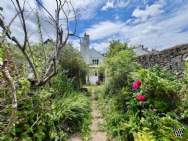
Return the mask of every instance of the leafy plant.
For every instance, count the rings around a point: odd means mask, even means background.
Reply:
[[[148,99],[148,102],[153,104],[150,105],[153,105],[153,108],[157,108],[160,112],[166,112],[172,110],[173,110],[178,107],[177,106],[180,100],[178,93],[179,92],[181,88],[181,84],[177,81],[176,80],[172,81],[161,77],[156,75],[157,74],[153,72],[145,69],[143,69],[138,72],[140,77],[143,81],[142,89],[142,93],[144,93]]]
[[[62,96],[66,93],[70,93],[75,90],[74,89],[73,85],[72,80],[67,77],[63,71],[62,73],[58,74],[51,82],[51,87],[55,90],[56,96]]]
[[[109,52],[106,54],[109,54],[105,60],[104,62],[106,70],[107,79],[106,88],[106,94],[108,94],[108,95],[117,93],[121,88],[127,85],[129,85],[132,80],[129,76],[130,73],[136,70],[136,68],[138,68],[135,57],[134,58],[134,53],[132,49],[128,49],[127,46],[119,42],[114,42],[109,46],[111,46]],[[118,46],[118,49],[115,47]],[[124,47],[125,46],[127,47]]]
[[[84,61],[84,60],[80,54],[77,49],[76,49],[71,45],[67,45],[61,53],[60,66],[60,70],[65,72],[64,73],[68,76],[67,77],[72,80],[73,86],[78,89],[81,88],[82,84],[85,84],[86,75],[88,71],[88,67]]]
[[[134,53],[129,49],[124,46],[118,42],[113,42],[110,47],[110,48],[103,66],[104,72],[107,72],[107,82],[104,87],[100,92],[99,100],[103,109],[104,116],[106,121],[105,128],[108,134],[112,136],[116,139],[122,141],[130,140],[145,141],[180,141],[187,138],[187,127],[181,123],[180,116],[183,113],[185,117],[186,113],[187,112],[179,112],[187,109],[186,106],[182,106],[181,103],[182,99],[182,95],[186,96],[186,85],[182,87],[182,82],[178,80],[175,76],[168,71],[161,68],[157,66],[153,68],[147,69],[143,69],[137,65],[137,64],[134,60]],[[180,128],[184,128],[184,133],[182,137],[176,137],[174,132],[174,128],[178,129]],[[141,86],[136,83],[137,82],[142,82]],[[179,108],[181,104],[181,109],[178,112],[178,106]],[[180,90],[184,88],[181,95]],[[137,80],[140,79],[139,81],[133,82],[133,80]],[[186,103],[185,96],[183,101]]]

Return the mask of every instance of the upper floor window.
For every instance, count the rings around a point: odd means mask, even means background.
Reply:
[[[97,59],[93,59],[92,62],[92,64],[94,64],[98,65],[99,64],[99,60]]]

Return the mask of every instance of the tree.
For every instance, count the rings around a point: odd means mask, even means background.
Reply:
[[[106,57],[104,62],[106,82],[106,93],[111,94],[113,94],[120,90],[122,87],[127,85],[129,81],[128,75],[135,70],[138,66],[136,62],[135,55],[132,49],[127,47],[127,45],[126,43],[122,43],[119,41],[112,41],[110,45],[107,53],[107,57]]]
[[[31,48],[31,43],[28,32],[28,27],[29,27],[26,21],[26,17],[27,15],[25,7],[25,3],[27,3],[27,0],[26,0],[21,4],[20,0],[10,0],[12,3],[14,7],[16,12],[15,15],[8,25],[5,23],[5,19],[1,14],[0,19],[0,26],[3,31],[3,34],[7,40],[12,41],[21,52],[24,56],[30,67],[33,74],[33,78],[31,80],[35,86],[39,86],[43,85],[48,81],[56,74],[57,74],[57,66],[59,59],[60,55],[60,51],[64,48],[70,36],[74,36],[76,33],[76,14],[72,4],[71,1],[63,0],[55,0],[56,5],[56,9],[55,10],[54,15],[44,6],[41,0],[36,0],[37,5],[49,16],[46,20],[50,23],[52,30],[54,27],[56,36],[54,38],[53,50],[48,54],[45,54],[45,50],[43,55],[44,55],[47,61],[41,67],[43,71],[43,73],[41,73],[37,72],[33,54],[34,54]],[[19,42],[18,37],[12,35],[12,33],[10,28],[11,24],[18,18],[21,24],[24,35],[23,34],[24,38],[22,43],[20,40]],[[42,25],[40,19],[39,13],[36,8],[36,15],[39,32],[41,40],[40,46],[45,47],[42,39],[43,35],[41,31]],[[72,17],[70,21],[70,12],[72,16],[73,15],[75,23],[75,26],[72,33],[71,33],[69,25],[71,23],[69,22],[73,22]],[[61,22],[64,21],[63,23]]]
[[[118,53],[123,50],[127,50],[128,48],[128,47],[127,43],[123,43],[118,40],[114,40],[110,42],[110,45],[108,49],[107,55],[108,57],[116,55]]]
[[[4,17],[2,11],[7,10],[0,7],[0,33],[1,31],[0,38],[0,54],[4,54],[4,50],[7,50],[5,44],[10,43],[17,48],[24,57],[24,61],[27,62],[27,66],[30,71],[32,77],[28,78],[31,83],[31,85],[35,87],[39,87],[45,85],[50,79],[56,75],[58,71],[57,66],[59,62],[61,50],[65,47],[70,36],[74,36],[76,33],[76,28],[77,22],[76,13],[71,1],[63,0],[53,0],[56,4],[56,8],[53,12],[46,8],[43,4],[41,0],[36,0],[36,3],[39,9],[31,9],[31,13],[34,13],[36,19],[36,23],[38,26],[38,33],[40,37],[39,42],[35,43],[35,48],[31,41],[29,31],[29,24],[26,20],[28,15],[28,11],[25,7],[29,2],[29,0],[9,0],[10,4],[14,7],[15,15],[7,24],[6,17]],[[0,57],[0,69],[3,75],[4,79],[8,82],[11,89],[12,97],[12,114],[13,116],[17,109],[17,105],[16,90],[15,81],[11,75],[10,71],[8,68],[9,60],[4,57]],[[46,26],[42,22],[40,17],[41,17],[40,13],[46,14],[45,19],[51,26],[53,32],[55,30],[55,36],[51,45],[50,51],[46,52],[46,45],[43,40],[44,33],[42,31],[42,26]],[[19,40],[19,38],[17,35],[13,35],[12,29],[15,29],[19,27],[12,27],[12,25],[16,20],[20,23],[23,34],[23,40]],[[44,60],[40,60],[40,65],[36,64],[36,60],[38,53],[37,48],[41,49],[39,58],[41,58]],[[71,26],[73,29],[71,30],[69,23],[76,23]],[[14,119],[10,119],[9,123],[11,124]]]
[[[71,46],[73,45],[67,45],[61,53],[60,65],[62,70],[67,74],[68,78],[72,79],[74,83],[73,83],[75,87],[80,88],[83,83],[85,83],[86,74],[88,70],[88,68],[86,64],[80,54],[76,49]]]

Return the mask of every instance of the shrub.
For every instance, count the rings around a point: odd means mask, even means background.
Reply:
[[[125,140],[150,141],[180,141],[187,138],[187,127],[180,123],[179,118],[176,112],[178,107],[180,104],[181,95],[179,94],[182,87],[182,83],[172,74],[166,70],[156,67],[149,69],[143,69],[139,68],[132,57],[133,56],[129,56],[129,50],[122,50],[112,55],[107,56],[106,63],[108,73],[112,77],[108,77],[109,83],[106,84],[105,89],[105,96],[100,96],[101,101],[103,101],[103,104],[101,104],[104,108],[103,112],[106,120],[105,128],[109,134],[121,141],[122,140],[127,141]],[[182,138],[175,137],[174,128],[178,129],[185,128],[184,133]],[[142,79],[140,81],[132,82],[137,79]],[[129,64],[125,61],[129,60]]]
[[[64,72],[63,72],[59,74],[54,78],[53,79],[51,82],[51,86],[55,91],[54,95],[55,94],[57,96],[62,96],[66,93],[72,93],[70,92],[74,91],[74,87],[71,79],[70,79],[66,76]]]
[[[123,50],[117,53],[113,56],[111,57],[107,57],[105,61],[106,72],[107,72],[106,94],[114,94],[116,93],[123,87],[130,84],[131,79],[129,76],[131,72],[135,71],[138,66],[135,60],[133,51],[130,49],[126,49],[128,50]]]
[[[6,132],[4,128],[0,134],[0,140],[4,141],[11,140],[25,140],[29,141],[35,140],[39,141],[46,140],[67,140],[68,136],[76,132],[80,132],[85,140],[87,140],[89,135],[89,126],[91,117],[90,116],[89,102],[88,97],[81,93],[75,92],[72,86],[71,80],[70,82],[63,73],[52,80],[52,87],[47,86],[39,89],[29,89],[30,85],[26,79],[20,79],[19,83],[19,87],[17,90],[18,105],[16,122],[11,126],[10,130]],[[11,113],[11,107],[7,107],[6,113],[2,116],[3,118],[8,116],[7,114]]]
[[[157,109],[161,112],[166,112],[174,110],[178,106],[180,99],[179,95],[178,95],[181,88],[181,83],[175,80],[174,81],[170,80],[160,77],[160,75],[156,75],[157,73],[144,69],[143,69],[138,72],[138,73],[143,82],[142,88],[142,92],[148,99],[148,101],[151,105],[152,107]]]
[[[83,120],[88,117],[88,115],[90,111],[88,108],[89,106],[89,102],[87,97],[80,93],[73,92],[73,93],[66,95],[62,98],[61,99],[57,99],[52,103],[52,107],[53,113],[52,112],[51,119],[56,122],[57,122],[60,129],[67,132],[68,133],[73,133],[82,129]]]
[[[82,84],[85,84],[86,75],[88,71],[88,67],[84,61],[84,60],[77,49],[76,49],[71,45],[67,45],[61,53],[60,66],[61,71],[64,71],[68,78],[72,80],[72,85],[73,83],[74,88],[81,88]]]
[[[181,121],[187,125],[188,125],[188,60],[186,63],[185,61],[185,66],[184,77],[183,82],[182,86],[183,85],[181,90],[180,93],[181,99],[181,103],[178,108],[178,113],[182,114],[181,115]]]
[[[168,70],[165,69],[160,67],[157,65],[153,67],[148,70],[156,74],[158,77],[173,81],[176,81],[177,79],[176,75],[175,75]]]

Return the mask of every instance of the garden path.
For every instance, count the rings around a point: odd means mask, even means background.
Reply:
[[[82,141],[81,136],[78,134],[76,134],[72,136],[68,141]]]
[[[101,115],[97,104],[97,100],[95,91],[95,87],[92,87],[91,92],[92,96],[91,107],[92,111],[91,115],[92,113],[92,118],[91,133],[91,141],[107,141],[107,137],[105,132],[103,130],[102,131],[100,126],[104,121],[104,120]]]
[[[91,111],[92,119],[92,123],[90,128],[91,130],[91,141],[108,141],[107,138],[107,137],[106,133],[102,130],[100,126],[101,126],[101,125],[104,121],[104,119],[103,119],[99,109],[98,107],[97,100],[96,96],[95,87],[90,87],[89,90],[91,94],[91,107],[92,113]],[[68,141],[82,141],[81,136],[79,134],[75,134],[75,135],[71,137]]]

